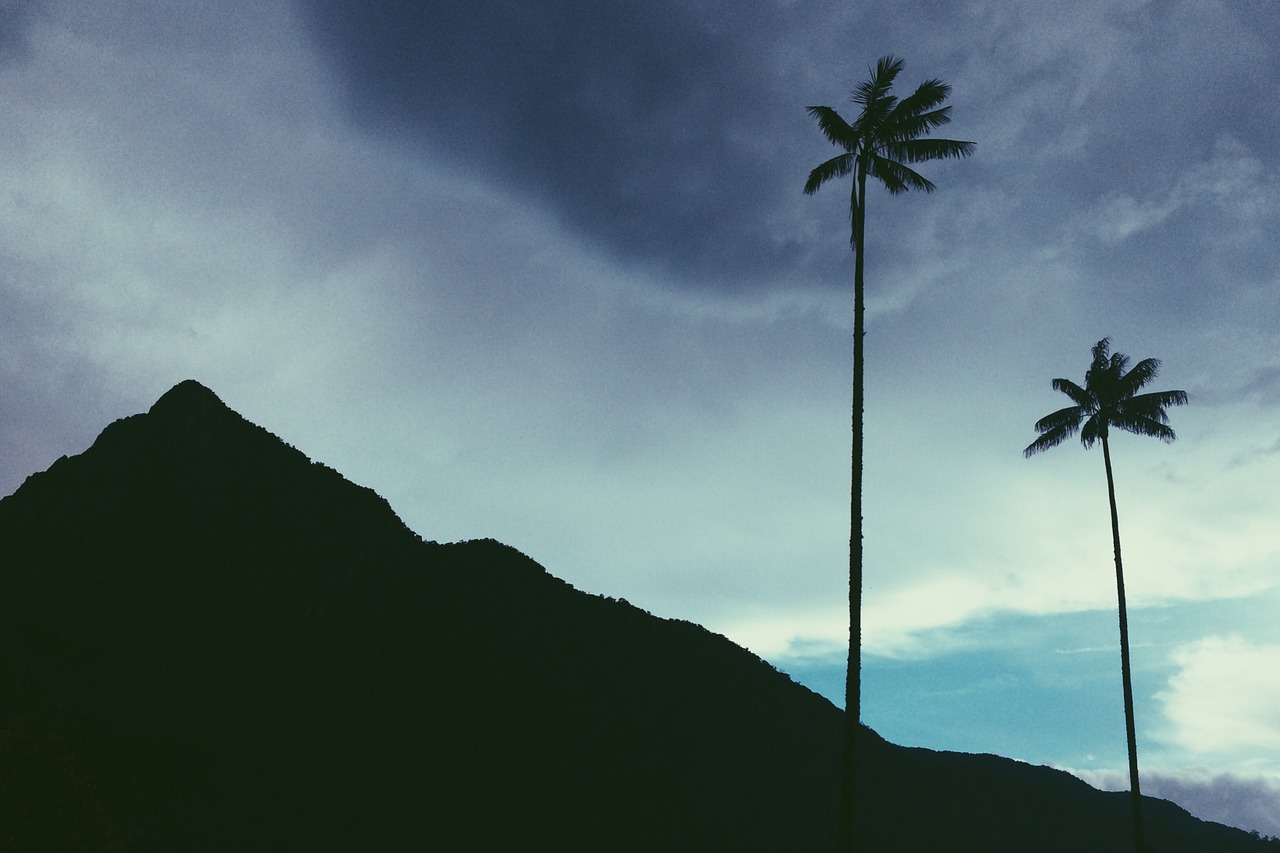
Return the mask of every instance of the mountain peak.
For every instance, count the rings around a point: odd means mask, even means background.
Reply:
[[[285,444],[264,429],[248,421],[228,406],[211,390],[195,380],[189,379],[180,382],[160,397],[145,416],[148,430],[196,447],[223,452],[243,454],[254,450],[277,456],[272,447]]]
[[[214,392],[194,379],[187,379],[177,384],[159,398],[149,411],[153,414],[177,411],[188,411],[194,413],[208,412],[215,409],[227,410],[226,405]]]

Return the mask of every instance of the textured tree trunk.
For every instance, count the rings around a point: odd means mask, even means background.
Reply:
[[[855,257],[854,328],[853,341],[851,519],[849,573],[849,602],[850,620],[845,697],[844,740],[842,756],[839,838],[839,851],[849,853],[856,849],[856,821],[858,758],[860,738],[860,666],[862,571],[862,500],[864,399],[863,376],[864,300],[863,273],[866,167],[860,161],[854,186],[850,210],[854,212],[852,240]]]
[[[1109,496],[1117,586],[1123,691],[1127,738],[1135,853],[1144,853],[1144,848],[1134,706],[1132,686],[1126,599],[1122,565],[1121,548],[1114,482],[1107,435],[1105,431],[1101,434],[1101,439]]]

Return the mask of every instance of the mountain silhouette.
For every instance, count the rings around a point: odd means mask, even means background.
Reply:
[[[808,851],[834,849],[841,711],[754,655],[695,624],[657,618],[624,602],[575,590],[511,547],[489,540],[450,544],[425,541],[405,526],[385,501],[240,417],[201,384],[187,380],[166,393],[149,411],[110,424],[88,450],[32,476],[0,504],[0,850]],[[868,851],[1127,851],[1127,794],[1099,792],[1066,773],[1004,759],[898,747],[865,728],[861,818]],[[1146,798],[1148,837],[1160,852],[1274,850],[1245,832],[1198,820],[1170,802]]]

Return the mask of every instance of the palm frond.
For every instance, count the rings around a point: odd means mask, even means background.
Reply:
[[[1172,431],[1167,426],[1169,419],[1166,407],[1186,404],[1187,397],[1184,391],[1164,391],[1147,393],[1122,400],[1115,405],[1111,417],[1112,422],[1122,429],[1142,435],[1152,435],[1171,442],[1175,437]]]
[[[1095,413],[1083,423],[1080,433],[1080,440],[1085,449],[1091,448],[1093,444],[1107,433],[1108,420],[1099,413]]]
[[[885,146],[886,150],[897,160],[912,163],[916,163],[944,159],[959,159],[971,154],[975,147],[975,143],[971,142],[943,139],[923,138],[897,141]]]
[[[1068,436],[1078,430],[1085,417],[1089,414],[1088,410],[1078,406],[1071,406],[1056,411],[1040,419],[1034,426],[1035,430],[1039,433],[1044,433],[1066,429]]]
[[[806,195],[812,195],[825,183],[830,180],[846,176],[852,172],[856,161],[854,155],[847,153],[835,157],[814,168],[810,173],[803,190]]]
[[[1120,383],[1120,392],[1122,396],[1131,397],[1142,387],[1155,378],[1158,373],[1161,362],[1157,359],[1147,358],[1137,364],[1125,374]]]
[[[853,93],[852,101],[866,109],[888,97],[888,93],[892,86],[894,81],[903,68],[903,60],[889,53],[877,61],[876,67],[871,73],[871,77],[858,84]]]
[[[824,135],[831,143],[840,147],[847,151],[853,151],[857,148],[860,138],[857,132],[832,108],[825,106],[807,106],[806,111],[817,120],[819,126]]]
[[[1159,407],[1162,411],[1165,407],[1187,405],[1188,397],[1185,391],[1179,390],[1150,392],[1132,397],[1126,402],[1126,406],[1142,406]]]
[[[1051,389],[1065,394],[1078,406],[1086,409],[1091,412],[1096,409],[1096,401],[1089,391],[1070,380],[1063,378],[1056,378],[1051,381]]]
[[[886,125],[897,101],[896,96],[887,95],[877,101],[868,105],[863,108],[851,126],[864,146],[871,147],[874,141],[883,137]]]
[[[900,101],[893,111],[893,119],[895,124],[923,115],[943,103],[950,94],[950,86],[936,79],[932,79],[923,83],[910,95]],[[943,111],[949,111],[948,107]]]
[[[1109,338],[1103,338],[1095,344],[1091,351],[1091,364],[1089,368],[1086,372],[1086,385],[1090,375],[1096,372],[1100,372],[1105,370],[1109,362],[1109,347],[1110,345]]]
[[[1029,458],[1034,455],[1057,446],[1074,434],[1074,430],[1065,427],[1049,430],[1041,435],[1023,450],[1023,458]]]
[[[894,113],[885,124],[885,135],[898,140],[905,140],[923,137],[935,129],[949,123],[951,107],[947,106],[939,109],[916,115],[903,114],[901,108],[895,109]]]
[[[873,155],[870,160],[868,174],[881,182],[891,195],[896,195],[911,189],[923,190],[930,193],[936,188],[933,183],[906,165],[886,157]]]
[[[1168,417],[1158,418],[1125,411],[1118,413],[1111,418],[1111,422],[1115,427],[1138,435],[1156,437],[1167,443],[1176,440],[1175,431],[1165,423]]]
[[[1119,424],[1123,422],[1146,420],[1167,424],[1170,418],[1163,407],[1139,404],[1131,405],[1131,401],[1124,401],[1108,410],[1108,417],[1111,422]]]

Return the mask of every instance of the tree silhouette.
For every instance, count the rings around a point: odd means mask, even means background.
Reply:
[[[1177,437],[1168,424],[1166,407],[1186,404],[1188,395],[1183,391],[1136,393],[1157,375],[1160,363],[1158,359],[1145,359],[1126,372],[1130,358],[1120,353],[1109,354],[1109,339],[1104,338],[1092,348],[1092,364],[1086,373],[1084,387],[1062,377],[1052,380],[1052,388],[1067,395],[1074,404],[1045,416],[1034,425],[1040,436],[1023,450],[1024,457],[1029,457],[1060,444],[1078,432],[1086,450],[1096,442],[1101,442],[1108,489],[1117,586],[1123,693],[1126,722],[1135,850],[1143,852],[1143,834],[1126,605],[1119,527],[1109,443],[1109,430],[1113,427],[1140,435],[1156,437],[1170,443]]]
[[[975,146],[972,142],[924,138],[927,133],[949,122],[951,106],[942,106],[951,88],[935,78],[922,83],[910,96],[900,100],[889,92],[904,63],[891,54],[880,59],[869,77],[852,92],[852,102],[859,107],[859,114],[851,124],[828,106],[807,107],[828,140],[845,151],[810,171],[804,192],[811,195],[830,180],[854,175],[850,200],[851,244],[855,258],[854,291],[852,458],[849,610],[850,622],[840,816],[840,850],[848,851],[854,848],[857,752],[860,718],[860,669],[862,566],[862,504],[863,430],[864,244],[867,177],[872,177],[894,195],[913,189],[932,192],[936,187],[907,164],[968,156]]]

